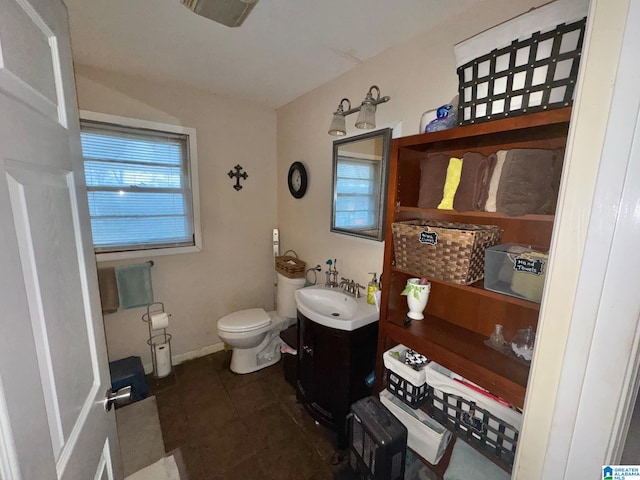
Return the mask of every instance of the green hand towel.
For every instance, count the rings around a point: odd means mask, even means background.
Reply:
[[[148,261],[144,263],[115,267],[116,279],[118,287],[119,304],[121,309],[128,309],[142,306],[146,306],[153,303],[153,292],[151,278],[151,265]]]

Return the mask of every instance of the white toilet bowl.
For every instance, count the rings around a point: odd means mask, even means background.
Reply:
[[[227,344],[234,348],[230,367],[233,372],[241,374],[250,373],[277,363],[281,358],[279,332],[289,324],[286,320],[278,316],[277,312],[268,312],[260,308],[255,308],[234,312],[221,318],[218,322],[217,332],[219,337]]]
[[[222,341],[231,346],[233,350],[230,368],[233,372],[241,374],[253,372],[277,363],[281,358],[279,333],[295,322],[296,311],[294,291],[304,285],[304,279],[290,279],[278,274],[277,311],[266,312],[263,308],[254,308],[237,311],[229,314],[219,319],[217,325],[217,332]]]

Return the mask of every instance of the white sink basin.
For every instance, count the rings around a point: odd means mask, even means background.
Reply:
[[[344,293],[339,289],[332,289],[322,286],[314,286],[295,290],[296,307],[304,316],[317,323],[330,328],[348,331],[352,331],[369,324],[378,321],[379,313],[374,305],[369,305],[366,301],[366,295],[357,299]]]

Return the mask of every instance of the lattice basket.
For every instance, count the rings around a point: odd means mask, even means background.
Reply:
[[[558,25],[555,29],[543,33],[537,32],[527,39],[522,41],[514,40],[509,46],[495,50],[460,66],[457,70],[459,78],[459,102],[458,119],[460,126],[484,121],[563,107],[571,105],[576,82],[585,29],[586,18],[576,22]]]
[[[298,254],[292,250],[287,250],[284,255],[275,257],[275,267],[277,272],[288,278],[304,278],[305,273],[306,263],[298,258]],[[294,255],[286,255],[291,252]]]
[[[393,222],[392,227],[396,267],[418,275],[430,277],[459,284],[467,285],[482,279],[484,275],[484,253],[486,248],[499,243],[503,229],[494,225],[481,225],[450,222],[417,220],[400,222]]]

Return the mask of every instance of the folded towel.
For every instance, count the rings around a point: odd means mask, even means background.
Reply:
[[[562,174],[564,157],[564,149],[560,149],[556,151],[556,157],[552,168],[551,185],[551,196],[545,204],[541,208],[540,214],[547,214],[551,215],[555,214],[556,207]]]
[[[116,312],[118,310],[119,304],[118,289],[116,280],[115,269],[114,267],[104,267],[102,268],[98,268],[98,280],[102,310],[103,314],[108,314]]]
[[[151,279],[151,265],[148,261],[143,263],[138,264],[115,267],[115,271],[119,296],[120,309],[126,309],[149,305],[153,303],[153,293]]]
[[[501,174],[496,195],[496,211],[511,216],[518,216],[528,214],[540,214],[544,205],[552,199],[552,169],[558,155],[557,151],[538,149],[514,149],[508,151]]]
[[[506,150],[501,150],[496,153],[496,159],[494,168],[490,178],[489,186],[485,208],[486,212],[496,212],[496,197],[499,183],[507,152]]]
[[[437,208],[440,209],[452,210],[453,208],[454,197],[458,188],[460,181],[463,163],[462,159],[453,157],[449,160],[442,199]]]
[[[431,154],[424,158],[421,162],[420,191],[419,192],[418,207],[428,209],[435,209],[442,199],[447,172],[451,156],[447,154]]]
[[[485,206],[488,194],[489,183],[491,178],[491,174],[496,162],[496,155],[492,154],[487,157],[475,152],[469,152],[464,154],[460,182],[454,198],[453,207],[458,212],[483,210]]]
[[[444,480],[508,480],[511,476],[475,449],[462,440],[457,439],[454,447],[448,467],[443,477]]]

